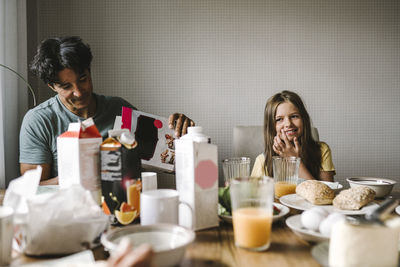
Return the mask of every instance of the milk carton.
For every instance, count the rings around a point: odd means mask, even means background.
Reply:
[[[86,189],[90,191],[95,201],[99,204],[101,203],[100,161],[99,157],[100,145],[102,141],[101,135],[96,127],[92,118],[90,118],[82,122],[70,123],[67,131],[57,137],[58,169],[59,184],[61,188],[66,188],[74,184],[80,184]]]
[[[180,205],[179,214],[179,224],[192,229],[197,230],[218,226],[217,203],[218,205],[218,175],[217,146],[209,143],[209,138],[202,133],[202,127],[188,127],[188,134],[175,141],[175,153],[176,187],[179,193],[180,201],[188,204],[190,208],[185,205]]]

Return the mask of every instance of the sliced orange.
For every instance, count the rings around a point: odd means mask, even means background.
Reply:
[[[136,216],[137,212],[138,211],[123,212],[116,210],[115,211],[115,215],[119,223],[126,225],[132,223]]]
[[[120,210],[122,212],[130,212],[135,210],[135,208],[134,207],[130,205],[125,202],[124,201],[121,205]]]

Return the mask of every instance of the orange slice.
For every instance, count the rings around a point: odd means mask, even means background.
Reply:
[[[116,210],[115,211],[115,215],[119,223],[126,225],[132,223],[136,216],[137,212],[138,211],[123,212]]]
[[[121,205],[120,210],[122,212],[130,212],[135,210],[133,206],[130,205],[125,202],[124,201]]]

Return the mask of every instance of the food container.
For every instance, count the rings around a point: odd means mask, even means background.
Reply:
[[[376,195],[375,197],[377,198],[381,198],[385,197],[390,194],[391,190],[392,192],[393,187],[396,183],[396,181],[389,179],[380,178],[368,177],[350,177],[346,179],[351,187],[366,186],[370,188],[375,191]]]
[[[116,249],[119,243],[122,238],[128,238],[132,244],[134,249],[144,243],[150,244],[154,251],[153,265],[161,267],[174,266],[179,265],[179,264],[183,258],[187,246],[193,242],[195,238],[195,234],[193,231],[178,225],[166,224],[145,225],[147,226],[136,225],[128,226],[124,228],[117,228],[102,235],[101,242],[106,249],[111,251]]]

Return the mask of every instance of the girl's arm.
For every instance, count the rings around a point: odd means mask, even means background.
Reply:
[[[305,165],[301,162],[299,168],[299,177],[307,180],[311,180],[315,179],[308,170]],[[333,178],[335,173],[334,171],[321,171],[320,174],[320,180],[324,181],[333,182],[334,182]]]
[[[334,178],[333,180],[335,173],[335,171],[321,171],[320,174],[320,180],[325,181],[334,182]]]

